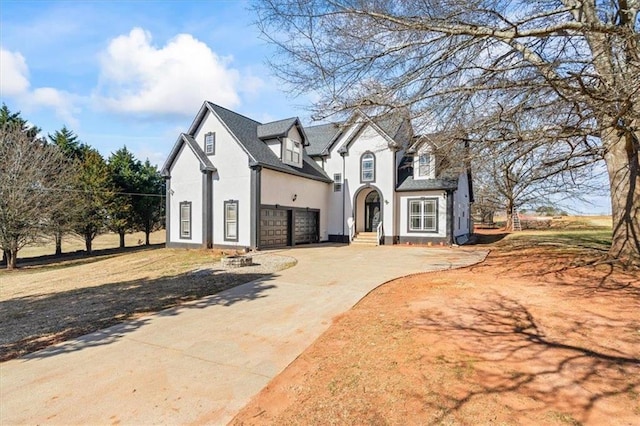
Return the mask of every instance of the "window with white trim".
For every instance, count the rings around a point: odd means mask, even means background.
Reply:
[[[433,198],[431,199],[413,199],[409,200],[408,232],[437,232],[438,220],[437,222],[438,208],[438,198]]]
[[[431,153],[421,153],[418,158],[417,173],[417,177],[428,178],[431,174]]]
[[[361,160],[361,182],[375,182],[375,158],[374,154],[370,152],[367,152],[362,155]]]
[[[206,134],[205,135],[205,154],[208,155],[214,155],[215,153],[215,132],[210,132]]]
[[[294,165],[300,165],[301,163],[302,150],[300,142],[289,138],[285,138],[284,155],[284,162]]]
[[[342,180],[342,175],[341,173],[338,173],[334,174],[334,192],[341,192],[343,183]]]
[[[180,216],[180,238],[185,239],[191,239],[191,202],[180,202],[179,205],[180,213],[179,218]]]
[[[224,202],[224,216],[225,230],[224,239],[227,241],[238,241],[238,200],[230,200]]]

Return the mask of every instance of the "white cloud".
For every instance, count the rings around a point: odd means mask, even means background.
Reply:
[[[23,107],[29,110],[35,110],[41,108],[49,108],[53,110],[57,116],[68,124],[73,126],[77,126],[78,122],[74,115],[77,111],[74,105],[74,99],[76,96],[64,91],[49,87],[41,87],[30,90],[29,72],[27,64],[25,59],[20,52],[12,52],[0,47],[0,93],[3,97],[9,97],[14,98],[21,108]]]
[[[28,68],[25,59],[19,52],[12,52],[0,47],[0,92],[3,96],[16,96],[24,93],[29,89]]]
[[[122,35],[112,40],[106,50],[100,57],[101,69],[100,81],[95,96],[98,104],[112,111],[123,113],[137,113],[153,115],[171,115],[192,116],[205,99],[233,108],[239,105],[242,80],[240,72],[230,67],[231,58],[220,57],[205,44],[189,34],[179,34],[162,47],[152,46],[152,38],[150,33],[140,28],[133,28],[128,35]],[[259,85],[256,77],[251,76],[247,85],[249,90],[256,90]]]
[[[48,87],[44,87],[42,88],[37,88],[30,93],[26,100],[27,103],[37,107],[51,108],[55,111],[57,116],[64,121],[64,123],[76,128],[80,124],[74,115],[78,110],[74,105],[74,101],[73,100],[76,96],[64,91]]]

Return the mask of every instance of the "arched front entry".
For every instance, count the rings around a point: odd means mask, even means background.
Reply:
[[[381,223],[383,218],[383,201],[381,193],[378,189],[372,186],[362,187],[357,193],[354,201],[355,210],[354,214],[355,222],[355,232],[375,232],[379,223]]]

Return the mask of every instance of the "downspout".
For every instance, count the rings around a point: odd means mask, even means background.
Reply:
[[[449,245],[454,245],[454,221],[453,210],[454,206],[453,201],[453,190],[447,190],[446,194],[447,198],[448,224],[448,241]]]
[[[396,244],[396,235],[399,235],[399,229],[395,228],[399,225],[399,215],[397,210],[396,195],[397,182],[398,178],[399,166],[398,158],[399,154],[399,150],[397,147],[394,151],[393,162],[393,168],[394,172],[393,181],[392,200],[393,206],[392,210],[393,214],[391,244]]]
[[[251,199],[250,214],[250,249],[253,250],[259,249],[260,237],[260,216],[261,194],[261,167],[256,165],[251,167],[251,194],[250,201]]]
[[[203,171],[203,233],[203,246],[208,249],[212,247],[213,238],[212,237],[212,215],[213,211],[212,202],[212,172],[207,170],[208,171]]]
[[[165,241],[165,246],[171,243],[171,238],[170,231],[171,227],[170,220],[171,222],[170,215],[170,204],[171,206],[170,199],[171,188],[170,186],[171,180],[170,176],[165,176],[165,234],[166,232]]]
[[[344,243],[345,227],[345,215],[346,205],[345,207],[346,201],[345,202],[346,193],[346,189],[345,162],[345,157],[344,153],[341,153],[342,160],[342,190],[343,194],[342,201],[342,226],[343,224],[342,231],[343,241]],[[349,245],[352,241],[348,241]]]

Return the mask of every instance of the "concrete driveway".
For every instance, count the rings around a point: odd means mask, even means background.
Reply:
[[[295,257],[299,264],[268,278],[246,284],[183,306],[96,332],[21,358],[0,364],[0,424],[176,424],[192,423],[225,424],[257,393],[330,326],[333,317],[349,309],[370,291],[386,281],[414,273],[466,266],[482,261],[487,256],[487,251],[463,248],[422,248],[395,246],[367,247],[318,245],[272,253]]]

